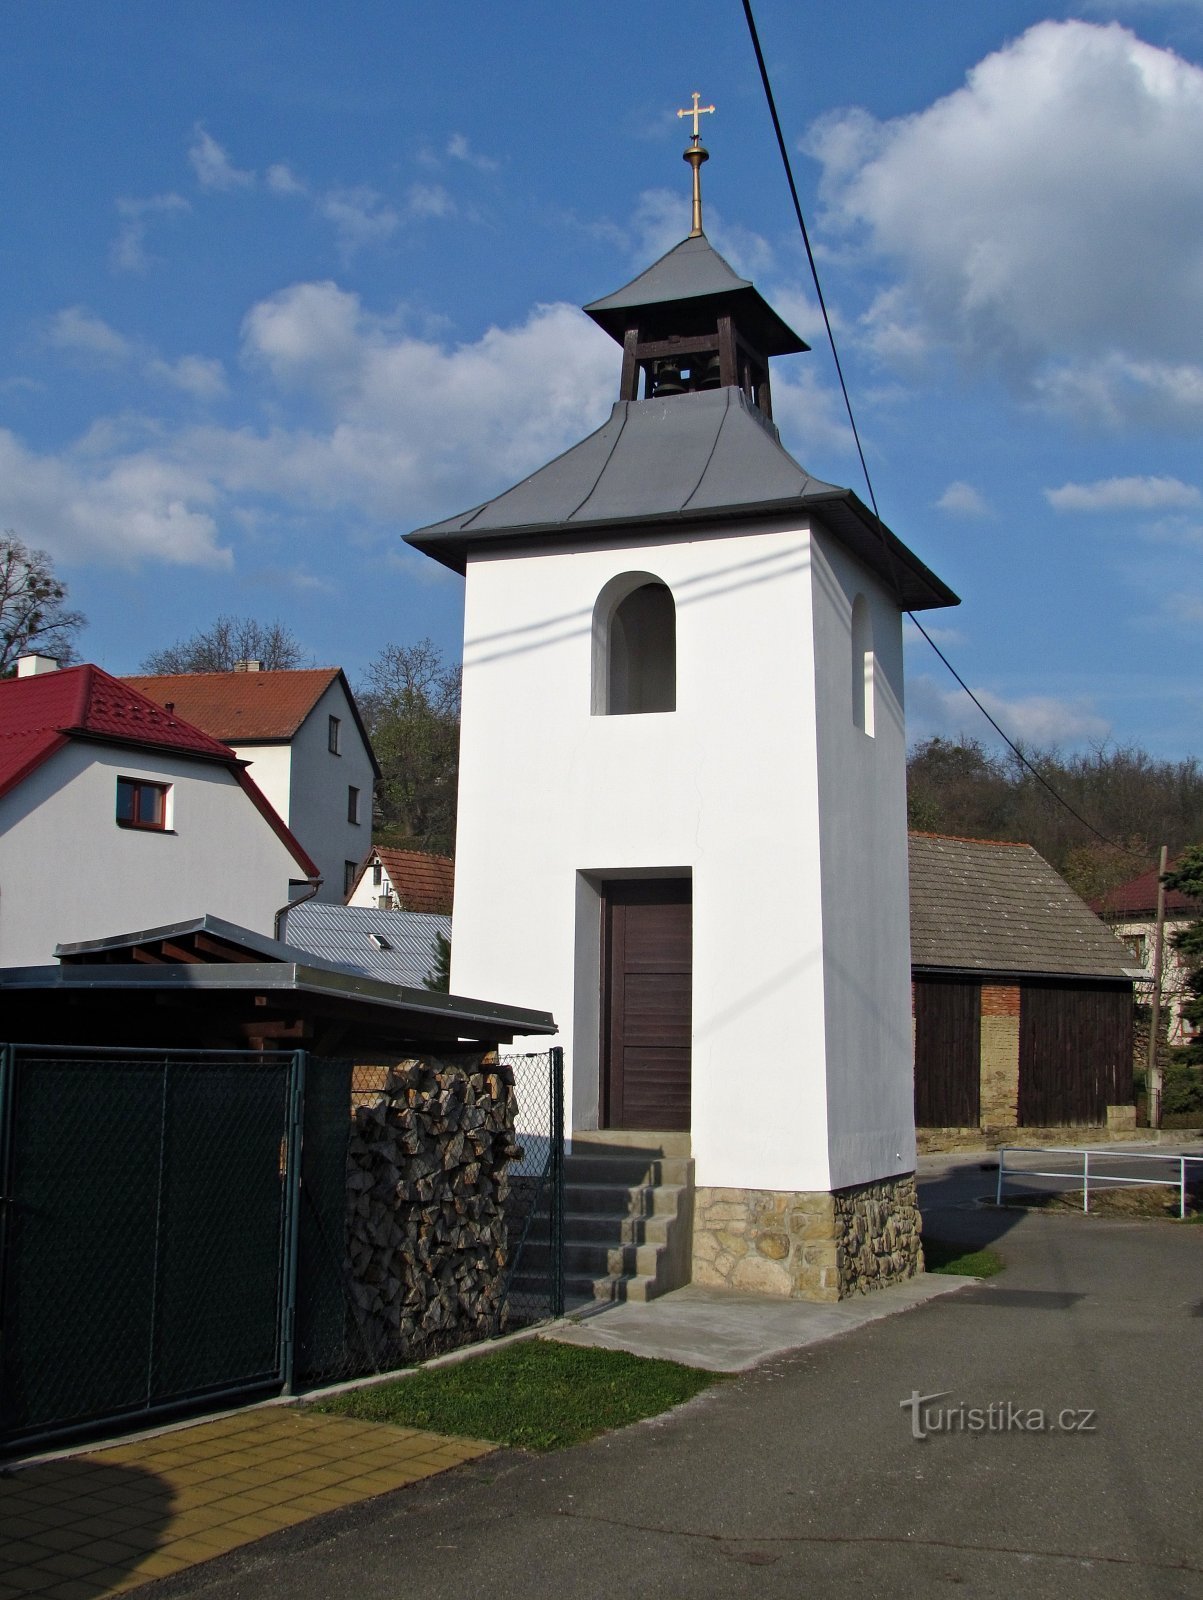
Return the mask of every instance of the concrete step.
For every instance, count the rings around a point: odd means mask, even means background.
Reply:
[[[629,1153],[582,1151],[568,1155],[565,1160],[565,1181],[570,1184],[637,1185],[679,1184],[687,1182],[692,1173],[692,1160],[687,1156],[660,1157],[640,1152]]]
[[[666,1242],[668,1226],[675,1213],[666,1211],[649,1216],[634,1215],[627,1213],[583,1212],[567,1213],[562,1221],[565,1241],[634,1244]],[[550,1217],[544,1212],[533,1217],[528,1234],[528,1242],[548,1240],[550,1232]]]
[[[565,1278],[641,1275],[655,1276],[664,1243],[615,1243],[606,1240],[580,1241],[566,1239],[563,1249]],[[527,1239],[523,1254],[523,1268],[536,1275],[550,1266],[550,1242]]]
[[[659,1214],[675,1213],[681,1191],[692,1184],[626,1186],[615,1184],[570,1184],[565,1185],[565,1213],[602,1213],[617,1217],[626,1216],[648,1217]]]
[[[686,1131],[636,1130],[574,1130],[570,1137],[571,1151],[600,1147],[613,1150],[633,1148],[652,1155],[667,1157],[687,1157],[691,1155],[691,1134]]]

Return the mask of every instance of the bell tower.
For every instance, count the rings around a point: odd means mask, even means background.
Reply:
[[[700,97],[693,98],[693,232],[632,282],[583,308],[623,349],[620,396],[599,429],[493,499],[406,536],[410,544],[465,576],[464,674],[451,988],[552,1011],[565,1053],[568,1127],[600,1138],[688,1140],[696,1170],[691,1260],[694,1281],[825,1300],[911,1275],[920,1260],[915,1199],[901,612],[957,604],[956,597],[850,490],[814,477],[783,448],[771,414],[770,363],[807,346],[713,248],[702,231]]]
[[[700,169],[710,155],[700,143],[698,117],[716,108],[700,106],[695,92],[693,109],[676,113],[694,118],[693,138],[683,157],[693,168],[693,228],[688,237],[625,287],[584,307],[585,312],[623,347],[620,400],[663,398],[724,387],[738,387],[766,419],[772,417],[769,359],[810,349],[760,295],[751,282],[740,278],[713,248],[703,232]]]

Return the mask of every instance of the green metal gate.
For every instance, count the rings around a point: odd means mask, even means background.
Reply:
[[[0,1448],[92,1429],[103,1424],[282,1387],[290,1378],[301,1113],[305,1059],[303,1053],[180,1052],[9,1046],[0,1049]]]

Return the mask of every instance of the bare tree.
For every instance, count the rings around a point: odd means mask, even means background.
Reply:
[[[74,636],[86,621],[82,613],[66,608],[67,586],[56,577],[48,553],[27,547],[11,529],[0,535],[0,676],[10,675],[19,656],[34,651],[55,657],[64,664],[75,659]]]
[[[188,638],[150,654],[142,662],[140,672],[147,674],[183,674],[232,671],[239,661],[257,660],[264,670],[287,670],[306,665],[304,647],[288,628],[279,622],[263,623],[255,619],[222,615],[206,630],[199,630]]]
[[[388,646],[370,664],[357,694],[383,774],[376,791],[376,841],[436,853],[454,853],[458,769],[460,668],[447,663],[431,640],[425,639],[411,646]]]

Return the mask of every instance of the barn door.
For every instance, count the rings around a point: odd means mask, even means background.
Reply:
[[[915,1023],[915,1121],[917,1127],[978,1127],[980,1116],[980,984],[969,981],[956,982],[916,978],[914,985]]]
[[[689,879],[611,881],[603,886],[603,1102],[606,1127],[657,1130],[690,1128],[692,941],[692,893]]]

